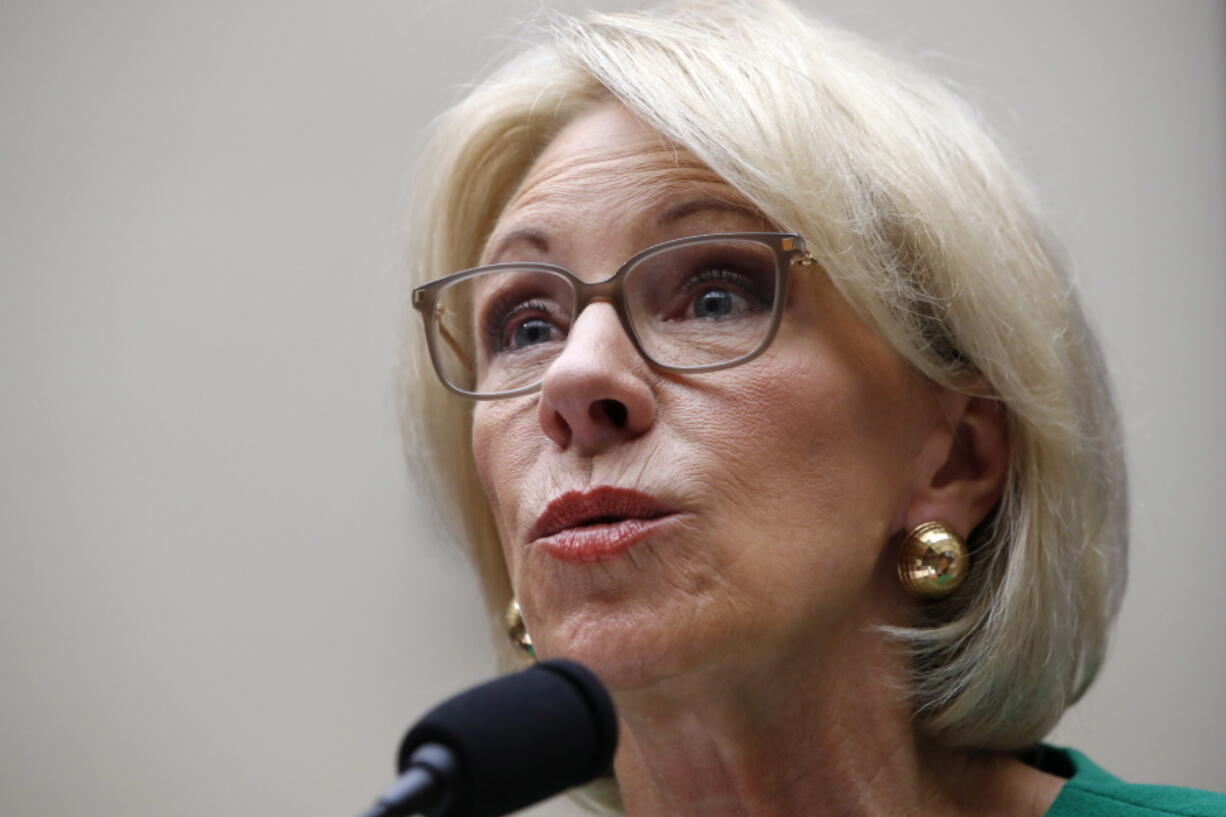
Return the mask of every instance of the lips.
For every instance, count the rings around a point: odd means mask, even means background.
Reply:
[[[551,501],[529,532],[528,540],[554,557],[571,562],[592,562],[613,558],[665,525],[677,515],[674,511],[655,498],[637,491],[605,486],[583,492],[573,491],[561,495]]]

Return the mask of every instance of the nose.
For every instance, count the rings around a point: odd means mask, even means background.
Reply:
[[[657,401],[647,379],[648,367],[627,336],[612,305],[598,300],[579,313],[571,329],[565,348],[545,373],[538,410],[539,423],[545,434],[563,449],[574,448],[578,454],[592,455],[603,452],[618,444],[642,435],[654,424]]]

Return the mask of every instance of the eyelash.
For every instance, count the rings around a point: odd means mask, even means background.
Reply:
[[[704,267],[700,272],[689,279],[686,286],[688,292],[710,282],[726,282],[734,285],[743,293],[759,302],[763,300],[761,296],[760,286],[753,286],[758,280],[756,276],[744,274],[734,268],[722,267]]]
[[[482,331],[489,349],[502,352],[505,348],[504,330],[508,320],[518,313],[525,312],[534,312],[550,317],[549,302],[542,299],[532,299],[520,302],[513,293],[503,293],[485,311],[485,316],[482,320]]]

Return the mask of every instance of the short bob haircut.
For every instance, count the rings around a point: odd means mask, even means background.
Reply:
[[[665,137],[683,146],[743,194],[779,229],[800,234],[851,308],[917,370],[940,386],[990,396],[1006,409],[1010,456],[1003,499],[971,537],[973,565],[969,580],[950,600],[919,610],[912,626],[887,630],[910,649],[916,729],[944,746],[1009,751],[1037,742],[1091,683],[1103,659],[1107,632],[1118,607],[1126,573],[1127,503],[1119,428],[1101,356],[1067,276],[1040,225],[1033,193],[972,110],[945,85],[844,31],[808,18],[779,0],[692,0],[652,11],[550,20],[543,43],[520,53],[440,118],[418,175],[409,235],[413,285],[476,264],[486,237],[530,165],[561,127],[599,103],[615,99]],[[495,529],[471,456],[471,406],[436,382],[416,320],[407,321],[403,414],[406,450],[455,535],[466,541],[495,621],[511,596]]]

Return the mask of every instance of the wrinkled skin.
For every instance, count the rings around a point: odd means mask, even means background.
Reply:
[[[779,651],[786,642],[819,640],[868,589],[880,551],[891,533],[899,529],[925,436],[938,418],[931,389],[853,315],[818,268],[793,267],[793,291],[779,335],[763,357],[726,371],[682,376],[656,372],[636,353],[609,304],[595,303],[575,322],[566,349],[547,374],[543,394],[477,405],[473,439],[478,462],[498,523],[512,580],[543,654],[567,654],[592,663],[617,685],[634,685],[720,657],[739,660],[757,644]],[[622,111],[612,107],[570,127],[553,143],[497,224],[486,260],[542,260],[566,266],[588,281],[606,278],[632,253],[660,241],[701,233],[769,229],[760,216],[711,207],[660,225],[658,215],[672,205],[703,198],[740,203],[740,197],[709,171],[689,161],[678,168],[677,151]],[[528,547],[526,533],[550,499],[565,491],[599,485],[629,487],[657,497],[684,514],[684,523],[667,535],[651,537],[617,560],[596,565],[563,564]],[[591,404],[612,398],[628,408],[620,428]],[[499,247],[502,237],[531,227],[549,242],[520,239]]]
[[[902,688],[906,662],[872,625],[907,623],[911,608],[893,576],[894,545],[904,528],[938,518],[967,533],[999,499],[1007,450],[1001,415],[990,403],[947,392],[919,376],[856,316],[818,267],[792,266],[790,296],[778,336],[761,358],[727,370],[690,376],[657,372],[637,354],[609,303],[593,303],[578,317],[539,394],[477,404],[473,428],[473,451],[501,537],[509,575],[540,656],[566,655],[592,667],[613,689],[625,729],[616,769],[632,813],[803,813],[824,802],[868,813],[900,806],[851,770],[897,768],[890,797],[919,797],[926,785]],[[665,240],[703,233],[776,229],[719,177],[615,104],[605,104],[567,126],[540,157],[494,227],[482,261],[537,260],[565,266],[587,281],[604,280],[635,252]],[[678,513],[674,521],[613,560],[581,564],[557,560],[529,542],[529,531],[550,500],[565,492],[597,486],[627,487],[654,496]],[[800,783],[777,780],[768,769],[781,751]],[[839,729],[858,718],[856,745]],[[954,814],[953,798],[929,799]],[[808,790],[806,781],[824,786],[821,799]],[[845,702],[832,718],[827,701]]]

